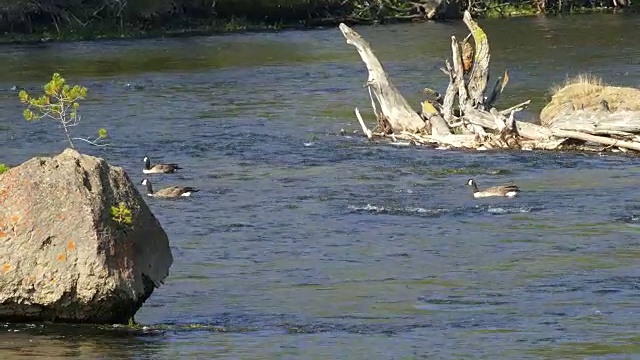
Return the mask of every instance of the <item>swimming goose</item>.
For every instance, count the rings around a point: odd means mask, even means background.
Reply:
[[[160,164],[156,164],[151,168],[151,163],[149,158],[145,156],[143,160],[145,164],[143,171],[144,175],[145,174],[164,173],[162,174],[174,173],[177,169],[183,169],[177,165],[179,164],[172,163]]]
[[[147,196],[168,198],[171,197],[184,197],[191,196],[191,193],[200,191],[193,187],[185,187],[173,186],[161,189],[156,192],[154,192],[151,182],[146,178],[141,181],[141,185],[146,185],[147,191]]]
[[[474,179],[469,179],[466,185],[473,186],[473,196],[476,198],[497,196],[510,197],[514,197],[518,195],[520,191],[519,187],[515,185],[501,185],[487,188],[481,191],[479,190],[477,185]]]

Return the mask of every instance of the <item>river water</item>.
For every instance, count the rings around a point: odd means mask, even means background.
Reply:
[[[625,359],[640,355],[640,301],[640,207],[638,159],[632,156],[537,152],[470,152],[437,150],[369,143],[361,137],[339,135],[359,129],[352,107],[359,106],[368,121],[373,122],[365,84],[367,73],[354,47],[346,44],[337,28],[323,30],[202,37],[3,46],[0,55],[0,161],[14,165],[34,156],[56,154],[64,149],[63,134],[52,122],[26,123],[13,85],[35,91],[54,71],[89,88],[89,98],[82,105],[83,123],[74,130],[77,135],[92,135],[102,125],[108,129],[112,147],[100,149],[78,144],[81,150],[123,167],[139,183],[143,157],[179,163],[184,169],[178,176],[154,176],[156,188],[171,184],[192,185],[202,189],[189,200],[146,200],[169,235],[175,260],[165,285],[156,291],[135,317],[146,329],[133,331],[90,326],[6,325],[0,343],[3,360],[41,355],[48,357],[158,359],[251,358],[383,359],[448,358]],[[521,117],[536,117],[553,85],[586,70],[617,85],[640,86],[640,59],[635,30],[640,26],[640,18],[608,15],[480,21],[490,39],[494,75],[508,68],[510,79],[501,108],[531,98],[533,107]],[[438,70],[450,55],[449,35],[465,36],[463,24],[451,22],[355,28],[370,42],[400,90],[417,107],[424,86],[444,91],[448,79]],[[514,180],[523,190],[520,198],[475,200],[465,183],[472,176],[482,187]]]

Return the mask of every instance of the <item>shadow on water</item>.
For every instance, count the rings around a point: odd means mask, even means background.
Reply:
[[[89,98],[82,105],[84,122],[74,130],[80,135],[93,134],[101,125],[108,129],[112,144],[108,149],[80,148],[124,168],[142,193],[142,159],[147,154],[153,162],[176,161],[186,170],[174,176],[153,176],[154,186],[191,185],[201,189],[193,198],[176,200],[146,199],[168,234],[175,259],[169,276],[136,316],[143,329],[11,325],[1,339],[3,359],[38,352],[52,357],[165,358],[231,357],[376,359],[407,358],[576,358],[638,354],[634,313],[638,312],[640,223],[638,157],[569,153],[444,151],[370,143],[351,131],[359,128],[352,108],[370,109],[369,99],[362,86],[367,74],[354,49],[345,43],[336,29],[313,31],[186,38],[108,41],[2,47],[0,82],[0,162],[16,165],[31,157],[63,150],[62,131],[46,121],[25,123],[16,89],[36,90],[55,70],[89,88]],[[536,117],[552,84],[586,70],[618,85],[639,85],[636,39],[627,30],[640,26],[638,17],[596,15],[588,16],[480,21],[491,39],[493,72],[509,69],[510,82],[500,103],[510,105],[531,98],[534,104],[526,116]],[[415,105],[424,86],[445,90],[447,78],[438,70],[450,55],[450,34],[465,35],[464,25],[454,22],[356,28],[372,45],[403,94]],[[481,188],[512,181],[524,190],[517,199],[473,199],[466,181],[473,177]]]
[[[6,324],[0,328],[4,333],[0,338],[0,356],[4,359],[43,357],[54,359],[61,358],[121,358],[156,357],[159,348],[163,347],[162,343],[156,343],[157,331],[135,331],[119,329],[102,329],[96,326],[80,325]]]

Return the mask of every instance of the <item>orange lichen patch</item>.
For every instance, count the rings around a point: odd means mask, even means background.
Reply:
[[[69,240],[67,245],[67,249],[70,250],[70,251],[75,249],[75,245],[73,241]]]
[[[63,261],[66,260],[66,255],[62,253],[59,253],[57,256],[57,260],[59,261]]]
[[[6,233],[1,231],[0,232],[0,238],[7,236],[6,235]]]
[[[11,268],[11,265],[7,263],[4,263],[3,268],[2,268],[4,273],[8,272]]]
[[[63,219],[63,215],[62,214],[58,214],[56,217],[57,220],[62,220]]]
[[[20,220],[19,216],[14,215],[14,217],[13,215],[10,219],[11,222],[16,223]]]
[[[8,193],[7,191],[3,189],[4,190],[0,190],[0,197],[5,197]]]

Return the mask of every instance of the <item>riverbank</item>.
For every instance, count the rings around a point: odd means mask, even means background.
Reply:
[[[251,8],[247,1],[239,1],[235,7],[231,7],[228,1],[201,1],[194,5],[192,1],[184,0],[181,8],[163,9],[163,1],[153,8],[137,7],[130,9],[112,9],[104,14],[104,5],[92,12],[85,8],[82,12],[52,7],[46,17],[30,8],[18,9],[19,5],[4,9],[0,0],[0,33],[0,44],[23,44],[56,41],[74,41],[129,38],[180,37],[245,32],[261,32],[317,29],[325,27],[335,27],[342,22],[350,26],[428,21],[429,16],[444,21],[460,18],[458,10],[438,10],[442,13],[427,15],[425,8],[401,6],[375,8],[363,5],[356,1],[345,4],[329,0],[306,1],[294,0],[279,0]],[[515,2],[496,4],[489,2],[478,7],[472,13],[475,18],[500,18],[534,16],[544,13],[551,14],[608,13],[621,10],[610,6],[592,7],[569,5],[559,9],[549,2],[543,11],[530,2]],[[636,9],[630,8],[622,10],[628,12]]]

